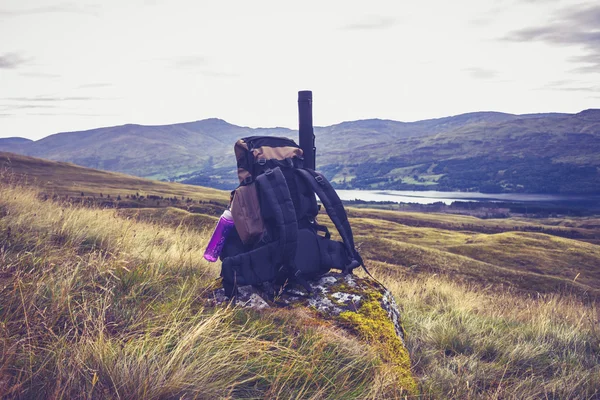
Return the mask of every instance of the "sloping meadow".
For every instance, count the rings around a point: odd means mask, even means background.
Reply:
[[[365,344],[330,324],[305,324],[312,319],[300,311],[284,310],[256,315],[251,312],[234,308],[206,308],[203,300],[218,276],[217,266],[207,263],[202,257],[207,238],[207,232],[135,221],[110,209],[92,209],[40,200],[33,191],[4,185],[0,195],[0,397],[17,398],[310,398],[381,398],[402,396],[402,391],[394,385],[393,367],[387,365]]]
[[[116,210],[83,207],[41,200],[32,190],[6,185],[0,187],[0,398],[202,398],[331,398],[403,398],[407,395],[395,386],[394,371],[366,344],[329,322],[317,323],[302,310],[279,310],[257,313],[237,308],[209,308],[203,302],[219,274],[218,265],[206,263],[202,256],[210,231],[183,224],[165,223],[155,216],[146,222]],[[453,282],[443,276],[409,272],[404,264],[391,259],[396,249],[391,236],[377,261],[376,248],[363,241],[374,272],[392,290],[401,309],[408,345],[422,398],[592,398],[600,395],[600,332],[597,306],[567,295],[553,294],[526,297],[515,290]],[[428,258],[429,262],[457,265],[468,259],[457,250],[451,261],[444,261],[445,253],[440,251]],[[479,261],[476,268],[486,268],[487,262]],[[415,243],[398,249],[412,250]]]

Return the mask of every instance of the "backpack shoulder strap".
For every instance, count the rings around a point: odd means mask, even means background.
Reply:
[[[276,168],[267,170],[256,178],[257,183],[262,195],[261,200],[272,210],[275,220],[279,237],[279,245],[282,252],[282,263],[288,267],[293,267],[296,252],[298,228],[295,209],[288,187],[286,180],[280,168]]]
[[[291,277],[296,269],[294,262],[296,252],[298,231],[295,210],[284,176],[279,167],[259,175],[256,179],[264,206],[269,208],[274,216],[278,239],[265,245],[244,253],[229,257],[223,259],[222,268],[223,285],[227,296],[236,297],[238,285],[254,285],[275,280],[278,275],[278,268],[282,265]]]
[[[347,216],[347,214],[339,197],[327,179],[320,173],[307,168],[295,169],[305,180],[317,195],[325,207],[327,213],[341,236],[349,258],[349,263],[345,268],[344,272],[350,272],[355,268],[361,265],[364,265],[361,257],[356,249],[352,232]]]

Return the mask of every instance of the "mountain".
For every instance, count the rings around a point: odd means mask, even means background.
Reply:
[[[207,120],[171,125],[157,126],[127,125],[76,132],[58,133],[25,145],[0,145],[0,150],[7,151],[54,160],[65,161],[92,168],[122,172],[148,178],[162,179],[208,168],[218,167],[220,162],[225,161],[234,141],[239,137],[251,134],[252,129],[239,127],[218,119]]]
[[[19,146],[24,145],[30,143],[34,142],[33,141],[29,139],[18,137],[11,137],[7,138],[0,138],[0,149],[5,148],[3,147],[10,148],[16,148]]]
[[[345,143],[360,143],[360,151],[354,151],[351,160],[343,162],[341,157],[321,166],[328,176],[341,187],[347,188],[416,189],[431,188],[441,190],[457,189],[490,192],[512,191],[546,193],[598,193],[600,189],[600,110],[587,110],[577,114],[550,114],[517,116],[482,113],[464,115],[452,118],[414,123],[418,126],[427,123],[426,131],[420,137],[413,129],[410,135],[397,134],[385,140],[368,143],[349,138]],[[445,129],[444,124],[453,123],[449,129]],[[349,126],[345,131],[358,130]],[[462,125],[454,123],[462,120]]]
[[[352,121],[324,127],[315,127],[317,150],[317,167],[325,173],[338,188],[387,189],[424,189],[496,192],[575,193],[600,193],[600,109],[589,109],[576,114],[552,113],[518,115],[495,112],[477,112],[442,118],[411,122],[375,119]],[[233,125],[219,119],[208,119],[194,122],[159,126],[126,125],[79,132],[58,133],[37,141],[6,139],[0,140],[0,151],[7,151],[54,160],[66,161],[93,168],[122,172],[148,178],[173,180],[228,189],[236,186],[236,168],[232,148],[238,138],[257,135],[297,137],[297,131],[285,128],[250,128]]]

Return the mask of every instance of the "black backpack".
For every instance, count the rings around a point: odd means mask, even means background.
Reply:
[[[241,139],[236,143],[234,149],[236,154],[240,184],[232,193],[230,206],[236,228],[228,236],[221,254],[222,266],[221,274],[226,295],[236,297],[237,287],[243,285],[260,285],[269,295],[278,292],[298,282],[310,293],[307,279],[314,279],[334,268],[350,274],[354,269],[365,264],[355,247],[352,231],[342,203],[332,186],[322,174],[310,169],[303,168],[302,150],[291,138],[254,136]],[[328,228],[317,223],[317,217],[320,207],[317,203],[315,193],[320,199],[344,242],[331,240]]]

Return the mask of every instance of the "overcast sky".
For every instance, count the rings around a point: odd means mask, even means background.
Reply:
[[[600,1],[583,2],[551,0],[357,1],[353,0],[249,1],[118,0],[63,2],[36,0],[0,0],[0,137],[18,136],[38,139],[53,133],[132,123],[145,124],[168,124],[216,117],[238,125],[256,127],[297,127],[297,90],[314,90],[314,125],[328,125],[349,120],[376,118],[410,121],[484,110],[514,113],[575,112],[588,108],[600,108]]]

